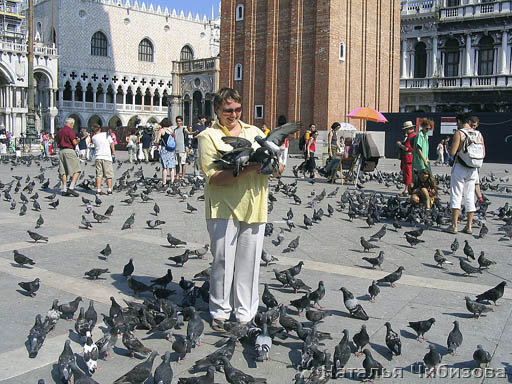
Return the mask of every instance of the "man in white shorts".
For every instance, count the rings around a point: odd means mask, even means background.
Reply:
[[[102,179],[106,177],[107,189],[108,187],[107,193],[112,195],[112,185],[113,173],[112,156],[115,156],[115,148],[112,137],[110,136],[108,132],[103,132],[99,125],[95,124],[93,128],[94,135],[91,139],[95,146],[95,154],[96,158],[95,162],[96,168],[96,194],[100,195],[102,194],[101,189]]]
[[[185,141],[185,135],[188,135],[188,131],[186,129],[183,125],[183,120],[182,116],[176,116],[176,126],[172,127],[174,131],[176,146],[176,180],[180,179],[184,180],[186,168],[186,159],[187,155]]]

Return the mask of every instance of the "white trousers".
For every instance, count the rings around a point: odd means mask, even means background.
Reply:
[[[279,155],[279,159],[281,163],[285,166],[286,166],[288,154],[288,148],[283,149],[285,150],[280,150]]]
[[[213,261],[210,279],[210,297],[209,308],[211,316],[215,319],[228,320],[232,310],[237,320],[247,322],[253,319],[258,309],[259,301],[258,286],[260,263],[264,237],[264,223],[250,224],[233,219],[211,219],[206,221],[210,238]]]
[[[464,196],[464,204],[467,212],[476,212],[475,201],[475,185],[478,181],[479,177],[477,168],[469,168],[464,166],[457,162],[452,167],[450,189],[450,207],[453,209],[460,209]]]

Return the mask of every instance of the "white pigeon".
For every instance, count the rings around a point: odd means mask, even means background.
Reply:
[[[266,323],[264,323],[262,331],[257,337],[255,341],[256,361],[262,362],[265,360],[269,360],[269,353],[272,346],[272,339],[268,333],[268,328]]]
[[[87,339],[84,345],[83,350],[83,358],[86,363],[88,370],[91,375],[99,368],[97,362],[99,355],[98,347],[96,345],[93,341],[90,333],[88,330],[87,335]]]

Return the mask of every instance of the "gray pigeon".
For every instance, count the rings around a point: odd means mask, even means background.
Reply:
[[[344,374],[344,368],[349,360],[351,355],[351,351],[349,343],[349,331],[345,328],[343,332],[344,336],[340,341],[338,345],[336,345],[333,357],[332,372],[332,378],[335,379],[337,378],[338,374]]]
[[[435,322],[435,318],[431,318],[427,320],[418,321],[414,322],[409,322],[408,328],[409,327],[415,330],[418,336],[417,339],[420,343],[423,340],[427,341],[427,340],[424,336],[425,333],[427,333]]]
[[[223,362],[225,377],[229,384],[238,384],[261,383],[267,383],[266,379],[262,378],[255,378],[233,367],[228,359],[224,355],[219,359]]]
[[[44,223],[44,219],[41,214],[40,216],[39,214],[39,218],[37,219],[35,229],[37,229],[41,227]]]
[[[178,384],[214,384],[214,376],[216,369],[214,366],[209,366],[206,374],[202,376],[183,377],[178,379]]]
[[[437,367],[441,362],[442,358],[439,352],[436,351],[435,345],[431,344],[429,346],[429,352],[424,356],[423,360],[426,368],[432,371],[426,376],[428,377],[435,376],[436,370],[437,372]]]
[[[35,322],[29,333],[28,340],[29,358],[35,358],[37,355],[44,342],[46,337],[46,333],[43,325],[41,315],[39,314],[35,317]]]
[[[453,255],[454,255],[456,251],[457,251],[459,247],[459,243],[457,239],[458,238],[455,238],[450,247]]]
[[[365,358],[363,362],[363,367],[365,370],[366,375],[365,380],[373,380],[375,377],[380,376],[384,373],[384,368],[381,363],[380,363],[374,359],[369,349],[364,349],[363,352],[365,354]]]
[[[73,374],[71,366],[73,364],[75,364],[75,356],[71,348],[69,338],[65,343],[63,350],[60,355],[57,363],[58,367],[59,378],[61,383],[67,383],[65,384],[71,383],[72,378]]]
[[[485,252],[483,251],[481,251],[480,255],[478,258],[478,263],[480,268],[488,268],[492,265],[496,264],[496,262],[486,258],[485,256]]]
[[[15,250],[13,252],[14,261],[23,268],[26,264],[31,265],[35,265],[35,262],[31,259],[18,252],[19,251]]]
[[[18,283],[18,284],[22,289],[28,293],[30,297],[32,297],[36,296],[36,292],[39,290],[40,284],[40,280],[41,279],[37,278],[35,280],[28,282],[22,282]]]
[[[154,384],[171,384],[173,377],[173,372],[172,368],[170,364],[171,356],[171,352],[167,351],[162,358],[162,362],[156,369],[154,373]]]
[[[401,341],[399,335],[391,328],[391,324],[388,322],[385,323],[386,329],[386,333],[385,340],[386,344],[390,351],[392,355],[392,356],[396,356],[401,355]]]
[[[198,344],[200,344],[201,336],[204,330],[204,324],[198,313],[192,308],[192,317],[189,319],[187,329],[187,337],[194,348]]]
[[[479,301],[492,301],[497,307],[497,300],[498,300],[502,297],[504,293],[504,289],[506,285],[506,281],[503,281],[500,283],[495,287],[488,290],[481,294],[476,296],[478,302]]]
[[[370,235],[370,239],[372,239],[377,240],[377,241],[381,239],[385,236],[387,227],[386,224],[384,224],[379,231],[371,236]]]
[[[85,228],[86,229],[91,229],[92,227],[92,223],[84,216],[86,215],[82,215],[81,220],[81,226]]]
[[[158,353],[154,350],[149,357],[143,362],[137,365],[131,370],[121,377],[114,381],[114,384],[125,384],[144,383],[148,379],[151,374],[152,370],[153,362]]]
[[[112,327],[104,336],[97,341],[95,343],[98,348],[99,354],[102,355],[104,360],[110,355],[110,352],[117,342],[120,331],[118,327]]]
[[[479,368],[483,367],[481,366],[487,367],[491,361],[492,357],[490,353],[484,350],[482,345],[477,345],[477,349],[473,354],[473,358],[476,362]]]
[[[397,281],[401,278],[402,274],[402,271],[406,269],[402,266],[400,266],[396,271],[376,281],[379,283],[390,283],[392,288],[396,287],[395,282]]]
[[[48,242],[48,237],[43,236],[35,232],[33,232],[29,230],[27,230],[27,232],[29,235],[34,241],[34,243],[37,243],[39,241],[44,241]]]
[[[365,321],[369,319],[368,315],[366,313],[359,302],[349,290],[344,287],[339,288],[343,293],[343,298],[345,307],[349,311],[350,315],[358,319],[365,320]]]
[[[360,242],[363,248],[364,252],[367,252],[372,249],[376,248],[380,248],[380,247],[365,240],[363,236],[360,237]]]
[[[167,240],[171,247],[176,247],[180,245],[186,245],[187,243],[173,236],[169,233],[167,235]]]
[[[434,256],[434,259],[436,263],[436,265],[444,269],[443,264],[446,264],[453,265],[453,263],[447,260],[441,253],[439,249],[436,249]]]
[[[454,355],[458,347],[460,347],[463,341],[463,336],[459,328],[459,322],[456,320],[453,322],[454,326],[453,330],[449,333],[447,341],[448,351],[449,354],[450,352],[453,356]]]
[[[368,292],[370,296],[370,301],[373,302],[375,301],[376,296],[380,293],[380,289],[377,284],[375,280],[373,280],[371,285],[369,286],[368,291]]]
[[[466,306],[467,310],[472,313],[478,318],[479,318],[482,313],[492,312],[493,308],[486,305],[472,300],[467,296],[465,296]]]
[[[372,268],[379,267],[382,271],[382,264],[384,260],[384,251],[380,251],[378,256],[374,258],[366,257],[361,258],[366,261],[372,265]]]
[[[357,349],[357,354],[355,355],[360,356],[362,352],[361,352],[364,347],[368,344],[369,344],[369,336],[366,330],[366,325],[362,325],[361,328],[360,332],[356,333],[353,337],[353,341]]]
[[[256,361],[261,362],[265,360],[269,360],[269,353],[272,346],[272,339],[268,333],[268,324],[264,322],[262,331],[256,338],[255,343]]]
[[[130,229],[133,227],[134,223],[135,213],[132,213],[125,221],[122,226],[121,230]]]
[[[300,236],[297,236],[296,238],[291,241],[290,242],[288,245],[288,249],[293,252],[294,251],[299,247]]]
[[[460,266],[461,269],[465,272],[464,274],[468,276],[469,276],[472,274],[477,273],[482,274],[482,273],[481,269],[472,266],[472,265],[462,258],[459,258]]]
[[[266,268],[268,265],[269,264],[278,261],[278,259],[263,249],[262,250],[261,259],[265,264]]]

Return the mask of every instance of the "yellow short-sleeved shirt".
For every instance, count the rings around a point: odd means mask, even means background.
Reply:
[[[310,130],[307,130],[305,133],[304,137],[306,141],[309,140],[311,132]]]
[[[233,148],[222,141],[222,137],[230,135],[229,130],[216,121],[213,127],[206,129],[198,135],[198,148],[199,164],[207,179],[205,187],[205,213],[206,219],[234,219],[251,224],[267,222],[268,176],[253,172],[239,175],[233,183],[221,186],[210,184],[208,179],[217,171],[223,169],[213,161],[222,157],[218,151],[229,151]],[[252,142],[255,149],[259,147],[254,138],[263,134],[259,128],[240,122],[242,129],[239,136]]]

